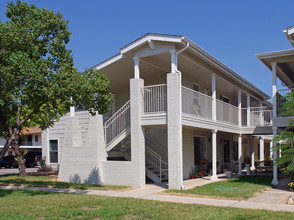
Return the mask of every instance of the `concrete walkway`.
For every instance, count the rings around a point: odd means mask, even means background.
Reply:
[[[148,184],[143,188],[138,188],[130,190],[124,191],[113,191],[93,190],[71,189],[43,188],[45,187],[31,187],[9,186],[0,186],[0,189],[15,189],[36,190],[56,192],[71,193],[94,195],[108,196],[117,197],[127,197],[161,201],[191,204],[196,204],[216,206],[229,207],[243,208],[250,209],[261,209],[277,211],[287,211],[294,212],[294,205],[289,205],[285,204],[286,199],[291,195],[291,192],[283,190],[283,186],[278,189],[272,189],[258,195],[247,200],[242,200],[242,201],[222,199],[201,198],[184,196],[179,196],[159,194],[158,193],[166,189],[166,184],[155,185],[153,184]],[[206,179],[196,179],[192,181],[188,181],[183,184],[186,186],[199,185],[203,185],[209,183]],[[220,182],[223,178],[218,178]]]

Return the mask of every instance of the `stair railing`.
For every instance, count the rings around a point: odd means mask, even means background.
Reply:
[[[146,168],[152,171],[152,169],[154,166],[157,170],[158,168],[160,181],[161,183],[162,179],[162,169],[161,165],[162,161],[161,160],[161,156],[149,148],[150,147],[145,146],[146,152],[145,156],[146,160]]]
[[[120,109],[105,122],[104,127],[104,133],[105,137],[106,147],[110,144],[121,134],[126,131],[126,130],[130,125],[130,101],[127,102],[127,103],[123,105]]]
[[[168,157],[167,152],[164,151],[158,144],[154,143],[151,139],[146,136],[145,137],[145,142],[148,147],[149,145],[149,148],[153,149],[155,149],[159,152],[157,152],[154,150],[153,151],[162,156],[162,163],[167,165],[166,166],[165,168],[167,168]]]

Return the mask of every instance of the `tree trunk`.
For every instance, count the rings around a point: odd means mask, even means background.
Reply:
[[[24,159],[22,154],[19,150],[19,145],[15,144],[13,144],[11,145],[18,159],[19,171],[19,176],[22,177],[27,176],[25,164],[25,159]]]

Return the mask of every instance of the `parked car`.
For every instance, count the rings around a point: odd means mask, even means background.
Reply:
[[[26,160],[25,164],[26,168],[32,168],[36,166],[37,166],[37,164],[41,158],[42,156],[40,152],[27,152],[29,153],[25,154],[24,159]]]
[[[0,159],[0,167],[10,168],[11,167],[17,168],[18,167],[18,163],[15,156],[6,156]]]

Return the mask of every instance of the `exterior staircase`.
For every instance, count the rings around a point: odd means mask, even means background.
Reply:
[[[130,134],[130,101],[129,101],[124,105],[114,114],[104,123],[104,131],[106,147],[106,150],[109,151],[113,148],[118,144]]]
[[[130,101],[129,101],[124,105],[113,115],[104,123],[104,131],[106,147],[106,151],[109,151],[119,144],[123,148],[125,147],[126,151],[130,147],[129,142],[130,142],[129,138],[130,132]],[[146,139],[145,144],[145,157],[146,173],[147,177],[156,183],[159,183],[168,179],[168,174],[167,153],[162,150],[162,149],[155,144],[149,139]],[[125,158],[131,159],[131,156],[126,152]]]
[[[161,156],[154,151],[150,149],[151,148],[147,146],[149,145],[145,145],[145,157],[146,173],[147,177],[156,183],[160,183],[163,181],[169,180],[168,179],[168,165],[165,160],[164,162],[161,157]]]

